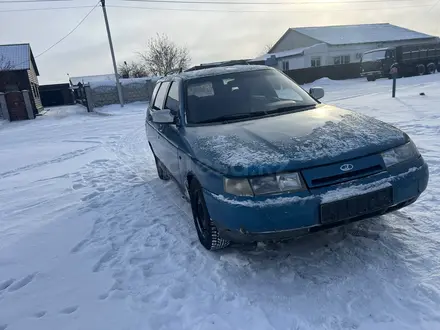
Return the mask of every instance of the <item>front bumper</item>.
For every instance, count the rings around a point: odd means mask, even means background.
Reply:
[[[245,242],[279,240],[300,236],[317,231],[391,212],[413,203],[427,187],[429,175],[428,167],[421,156],[410,164],[401,164],[384,172],[345,183],[317,189],[292,195],[288,194],[266,197],[241,197],[216,195],[206,190],[204,192],[206,204],[211,217],[219,229],[221,234],[225,238],[235,242]],[[392,201],[387,205],[380,208],[372,208],[361,214],[356,214],[329,222],[322,222],[321,205],[355,196],[361,196],[387,187],[392,190]]]

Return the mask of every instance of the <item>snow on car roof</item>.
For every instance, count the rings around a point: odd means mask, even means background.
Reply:
[[[271,69],[269,67],[261,65],[232,65],[234,66],[229,66],[210,68],[184,72],[178,74],[176,75],[186,80],[198,78],[203,77],[219,75],[223,74],[243,72],[256,71],[260,70]],[[172,77],[173,75],[167,76]]]

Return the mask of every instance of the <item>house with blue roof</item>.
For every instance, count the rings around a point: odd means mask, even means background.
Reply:
[[[28,90],[34,114],[40,112],[43,108],[40,97],[38,80],[39,72],[33,53],[29,44],[10,44],[6,45],[0,45],[0,92],[5,93],[16,91]]]

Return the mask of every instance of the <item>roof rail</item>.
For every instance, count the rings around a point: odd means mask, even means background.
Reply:
[[[165,76],[167,76],[173,74],[180,73],[184,70],[181,68],[175,68],[177,69],[173,69],[167,72],[166,72]]]
[[[205,64],[201,64],[197,66],[192,67],[186,70],[185,71],[185,72],[198,70],[210,68],[221,67],[239,65],[250,65],[249,60],[248,60],[242,59],[244,60],[232,60],[228,61],[211,63]]]

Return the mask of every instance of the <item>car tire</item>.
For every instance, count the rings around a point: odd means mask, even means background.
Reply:
[[[230,242],[220,237],[218,229],[210,217],[206,205],[201,186],[196,179],[192,179],[190,186],[190,199],[194,222],[199,240],[204,248],[210,251],[219,250],[225,248],[230,245]]]
[[[154,155],[155,160],[158,177],[162,180],[167,181],[170,179],[170,176],[167,170],[161,161],[155,156]]]

